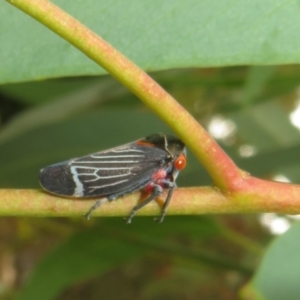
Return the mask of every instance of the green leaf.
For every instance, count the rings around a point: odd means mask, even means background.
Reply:
[[[299,300],[300,288],[299,282],[300,274],[300,257],[299,253],[300,249],[300,241],[299,237],[300,233],[300,222],[297,222],[284,234],[276,239],[271,245],[265,255],[259,267],[257,272],[249,285],[246,289],[249,294],[252,291],[258,292],[262,297],[263,299],[278,300],[286,299],[293,300]]]
[[[18,300],[44,300],[53,299],[63,288],[80,279],[90,277],[96,274],[100,274],[121,263],[122,262],[136,258],[147,250],[140,247],[135,247],[122,241],[103,236],[98,231],[87,231],[73,236],[65,243],[61,245],[43,260],[36,269],[27,286],[21,294]]]
[[[261,95],[263,90],[266,86],[266,84],[274,74],[277,69],[273,66],[255,66],[250,68],[246,81],[244,89],[244,92],[240,101],[245,106],[251,104],[257,97]]]
[[[238,166],[256,176],[263,176],[267,174],[277,174],[275,173],[283,174],[291,180],[291,182],[300,182],[300,178],[299,167],[300,169],[299,159],[300,145],[298,144],[288,147],[279,147],[266,152],[259,153],[253,157],[243,158],[233,153],[233,151],[228,151],[234,159]]]
[[[65,95],[61,96],[60,95],[50,101],[27,110],[15,116],[0,132],[0,144],[17,136],[33,128],[39,127],[43,125],[63,120],[77,113],[81,113],[95,107],[99,103],[107,101],[109,98],[118,96],[122,93],[124,93],[124,89],[117,86],[115,81],[113,81],[109,78],[102,78],[102,80],[98,79],[87,81],[86,79],[84,88],[79,84],[79,88],[77,80],[73,81],[73,84],[69,86],[70,90]],[[43,87],[49,87],[39,92],[34,91],[43,99],[39,102],[44,102],[43,95],[56,86],[54,83],[44,82]],[[22,86],[28,87],[32,85],[32,91],[35,86],[40,86],[40,84],[32,84],[22,84]],[[12,89],[20,92],[19,85]]]
[[[98,83],[99,85],[100,81],[97,77],[93,79],[89,78],[69,78],[48,80],[29,82],[20,83],[14,84],[1,85],[0,88],[1,94],[7,95],[8,97],[13,98],[22,103],[31,105],[34,104],[38,104],[52,101],[57,98],[86,89],[94,84]]]
[[[17,188],[37,188],[39,170],[49,164],[85,155],[127,143],[150,134],[161,132],[168,133],[171,131],[158,118],[147,111],[141,111],[137,108],[133,109],[124,108],[114,109],[105,109],[102,107],[101,109],[82,113],[78,115],[49,124],[35,128],[8,140],[0,146],[0,186],[4,188],[12,187]],[[209,182],[208,176],[204,173],[203,169],[193,156],[189,154],[189,160],[190,162],[184,172],[184,176],[179,176],[179,186],[184,178],[184,185],[200,184],[204,177]],[[196,173],[198,169],[202,170],[203,176]],[[48,117],[52,117],[56,111],[52,109],[52,113]]]
[[[147,1],[132,0],[129,4],[121,0],[104,1],[86,0],[84,3],[80,0],[69,1],[57,0],[56,4],[65,10],[101,36],[144,69],[148,70],[160,70],[169,68],[207,66],[220,66],[254,64],[283,64],[300,62],[300,42],[299,38],[300,20],[298,15],[299,5],[297,1],[272,0],[234,1],[230,0],[218,1],[173,0],[157,1],[159,0]],[[0,14],[0,38],[2,42],[0,50],[0,59],[1,63],[0,78],[1,83],[15,82],[66,76],[104,74],[103,70],[79,51],[46,28],[7,3],[2,3]]]
[[[73,283],[97,275],[101,274],[124,263],[138,258],[152,250],[158,253],[178,254],[180,256],[192,259],[193,263],[205,262],[205,256],[201,257],[202,249],[199,249],[199,253],[198,257],[189,255],[189,253],[177,252],[176,243],[173,242],[169,245],[175,245],[174,249],[164,247],[166,240],[171,237],[180,236],[185,238],[192,237],[196,238],[194,241],[219,234],[218,228],[210,218],[192,217],[170,217],[167,222],[160,224],[155,223],[149,218],[136,218],[134,224],[128,226],[123,223],[121,218],[112,218],[102,219],[97,229],[88,230],[74,235],[46,256],[42,260],[35,270],[19,298],[21,300],[42,300],[52,299],[61,291]],[[208,261],[209,264],[213,262]]]
[[[239,136],[241,136],[244,142],[251,145],[254,145],[258,151],[267,151],[272,150],[276,147],[286,147],[300,143],[300,138],[299,131],[292,125],[289,119],[289,116],[285,110],[284,103],[277,101],[266,101],[229,114],[228,115],[236,124]]]

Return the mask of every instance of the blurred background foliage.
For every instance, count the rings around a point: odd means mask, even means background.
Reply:
[[[296,10],[298,2],[268,1],[228,1],[206,3],[201,1],[131,1],[129,5],[121,1],[71,1],[54,1],[98,33],[149,72],[153,78],[171,94],[214,136],[237,164],[256,177],[299,183],[300,119],[300,68],[299,20]],[[242,294],[253,299],[299,299],[299,241],[300,227],[296,222],[287,233],[282,234],[295,222],[295,217],[270,214],[239,216],[215,216],[167,217],[163,224],[155,224],[151,218],[136,217],[130,226],[124,224],[121,218],[68,219],[0,218],[0,299],[8,299],[149,299],[236,299],[242,288]],[[87,58],[47,29],[7,4],[2,3],[0,14],[0,127],[0,188],[39,188],[37,177],[40,168],[52,163],[98,151],[137,139],[151,133],[171,131],[134,96]],[[188,167],[179,175],[178,186],[211,185],[211,179],[192,154],[188,152]],[[272,244],[273,236],[283,234]],[[259,64],[265,66],[245,66]]]

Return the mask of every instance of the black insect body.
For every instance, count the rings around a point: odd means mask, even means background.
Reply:
[[[185,145],[177,138],[172,136],[161,134],[155,134],[128,144],[92,154],[82,157],[72,159],[45,167],[40,172],[40,184],[46,191],[61,196],[81,198],[100,197],[107,197],[97,201],[85,215],[88,219],[92,212],[101,204],[107,201],[111,201],[119,197],[133,192],[142,189],[149,194],[148,198],[134,207],[126,220],[129,224],[133,217],[138,210],[159,196],[163,191],[163,189],[169,189],[168,194],[163,206],[161,216],[156,220],[161,223],[163,220],[174,189],[176,185],[175,181],[178,174],[186,165],[186,152]]]

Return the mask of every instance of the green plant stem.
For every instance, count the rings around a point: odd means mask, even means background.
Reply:
[[[213,179],[214,183],[218,189],[204,188],[177,189],[168,212],[172,214],[240,213],[263,212],[276,212],[294,214],[300,214],[300,186],[260,180],[239,169],[218,145],[188,112],[142,70],[94,33],[47,0],[6,0],[40,22],[72,44],[105,69],[136,95],[168,124],[182,139],[202,163]],[[70,216],[82,214],[87,211],[94,201],[70,200],[48,195],[39,191],[8,190],[0,190],[0,214],[7,215],[65,216]],[[140,194],[136,193],[125,198],[110,204],[105,204],[94,213],[103,216],[127,215]],[[149,205],[139,213],[146,215],[159,213],[157,206]]]
[[[175,190],[171,203],[168,209],[168,214],[177,215],[221,214],[247,213],[266,212],[274,212],[290,214],[300,214],[300,195],[300,187],[291,185],[273,182],[262,181],[257,183],[253,192],[242,192],[225,196],[216,189],[210,187],[188,188],[180,188]],[[2,189],[0,192],[0,215],[11,216],[50,216],[55,217],[76,216],[83,216],[95,202],[95,199],[86,200],[78,199],[70,199],[62,198],[45,193],[38,190],[6,190]],[[127,216],[140,197],[141,193],[137,192],[123,198],[101,205],[98,209],[93,212],[92,216]],[[142,209],[136,214],[146,216],[153,215],[157,216],[161,212],[159,207],[154,201]],[[278,195],[273,193],[273,189],[277,190]],[[267,183],[271,189],[265,188]],[[166,192],[162,197],[166,197]]]

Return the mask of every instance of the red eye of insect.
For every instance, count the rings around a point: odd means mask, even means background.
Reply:
[[[181,170],[185,168],[186,164],[186,158],[185,154],[181,154],[176,160],[174,163],[175,168],[179,170]]]

